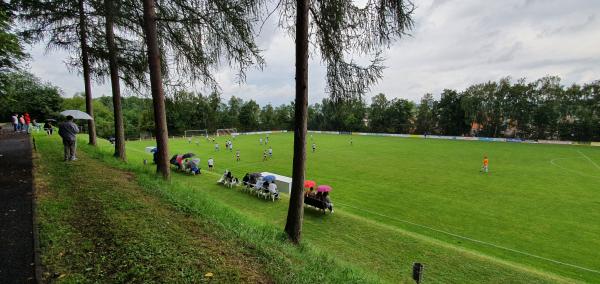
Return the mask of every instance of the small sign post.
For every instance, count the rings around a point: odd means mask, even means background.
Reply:
[[[420,263],[414,263],[413,266],[413,271],[412,276],[414,281],[415,280],[417,284],[420,284],[422,281],[423,273],[424,269],[424,265]]]

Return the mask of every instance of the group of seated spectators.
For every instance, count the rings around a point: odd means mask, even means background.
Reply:
[[[223,175],[217,182],[217,183],[221,183],[230,187],[238,184],[238,180],[237,178],[233,176],[232,172],[227,169],[226,169]]]
[[[305,199],[310,198],[318,200],[324,203],[326,209],[329,209],[332,214],[334,212],[333,208],[333,204],[330,199],[329,192],[315,192],[314,187],[310,187],[307,191],[306,189],[304,193]]]
[[[201,172],[201,168],[199,167],[200,159],[195,158],[193,159],[185,159],[184,160],[183,155],[175,155],[170,159],[170,163],[175,166],[175,169],[179,171],[187,172],[194,175],[202,173]]]
[[[276,183],[273,181],[266,180],[259,174],[252,174],[248,173],[243,177],[242,181],[245,186],[250,189],[253,189],[260,194],[261,192],[270,194],[275,200],[280,198]]]

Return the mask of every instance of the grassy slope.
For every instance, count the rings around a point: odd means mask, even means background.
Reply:
[[[398,221],[406,220],[518,250],[591,268],[599,267],[594,251],[589,248],[598,246],[597,212],[592,211],[599,196],[592,188],[597,183],[596,168],[582,157],[578,150],[594,159],[598,157],[595,149],[558,146],[405,139],[373,137],[354,137],[354,146],[350,146],[345,136],[315,135],[319,153],[309,155],[307,175],[315,180],[335,186],[334,201],[339,209],[334,216],[322,217],[308,211],[305,221],[305,236],[308,241],[348,262],[364,268],[391,282],[404,281],[408,278],[412,261],[424,261],[427,266],[427,277],[433,280],[459,282],[514,282],[557,281],[556,274],[575,279],[591,281],[599,278],[597,274],[442,234]],[[171,152],[197,152],[205,162],[207,156],[216,156],[218,172],[227,167],[240,175],[247,171],[271,171],[289,175],[291,155],[291,135],[272,135],[271,139],[276,158],[265,163],[261,162],[262,148],[258,144],[258,136],[239,137],[233,144],[242,151],[242,163],[234,163],[232,154],[225,151],[214,153],[211,143],[189,144],[184,140],[171,141]],[[177,175],[173,182],[184,185],[179,198],[200,198],[207,194],[251,218],[281,227],[285,219],[285,201],[280,204],[263,203],[249,196],[212,185],[217,175],[190,177]],[[130,166],[139,167],[143,158],[150,158],[142,150],[144,146],[152,146],[151,141],[129,143]],[[483,152],[491,156],[492,175],[484,177],[477,172]],[[557,166],[549,163],[556,158],[566,159],[553,161],[566,164]]]
[[[341,267],[329,258],[303,247],[299,249],[290,246],[281,240],[281,235],[260,227],[254,230],[238,231],[223,226],[219,221],[225,221],[229,226],[234,225],[223,212],[214,207],[210,213],[220,217],[217,221],[204,218],[185,205],[179,204],[175,207],[157,198],[156,186],[164,186],[152,179],[137,178],[146,188],[138,186],[133,174],[113,168],[80,152],[80,161],[66,163],[61,162],[61,146],[57,139],[37,136],[38,156],[35,162],[35,177],[38,194],[38,210],[43,264],[46,266],[44,275],[46,282],[55,279],[68,283],[93,282],[99,283],[118,282],[131,282],[194,283],[208,281],[204,274],[210,272],[214,274],[212,280],[221,283],[246,282],[254,283],[283,282],[289,283],[322,282],[325,275],[335,282],[363,282],[374,281],[360,276],[355,270]],[[251,235],[256,239],[247,242],[246,235]],[[236,229],[241,230],[248,229],[238,223]],[[318,269],[312,269],[317,264],[323,264]]]
[[[271,277],[262,270],[264,264],[252,256],[252,250],[228,238],[216,238],[220,232],[206,222],[181,214],[150,196],[143,194],[139,187],[131,180],[135,177],[127,173],[110,168],[100,162],[81,155],[79,162],[61,163],[59,148],[38,138],[39,157],[36,161],[36,181],[38,192],[40,231],[43,262],[46,266],[46,281],[56,277],[66,282],[147,282],[158,281],[171,282],[175,281],[196,282],[205,280],[204,273],[213,272],[216,280],[227,282],[272,282]]]

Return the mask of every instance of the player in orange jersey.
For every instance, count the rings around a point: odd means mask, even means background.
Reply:
[[[488,173],[488,171],[489,161],[487,156],[484,156],[482,170],[480,170],[484,173]]]

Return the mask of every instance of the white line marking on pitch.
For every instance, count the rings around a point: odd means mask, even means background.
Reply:
[[[578,150],[577,152],[580,154],[590,162],[597,168],[600,170],[600,166],[586,155],[580,151]]]
[[[442,230],[415,223],[410,221],[398,219],[390,216],[368,210],[337,202],[337,204],[376,215],[390,219],[395,221],[404,223],[412,225],[447,235],[466,240],[485,245],[504,250],[520,254],[539,259],[543,260],[557,264],[571,267],[595,273],[600,274],[600,271],[560,261],[544,257],[521,251],[506,247],[483,241],[463,236]]]
[[[580,175],[581,176],[595,178],[600,178],[600,176],[590,175],[577,170],[572,169],[564,167],[554,162],[559,160],[578,159],[584,159],[584,157],[574,157],[572,158],[556,158],[549,161],[552,165],[562,169],[569,172]]]

